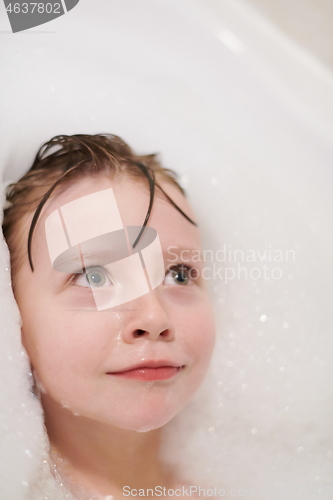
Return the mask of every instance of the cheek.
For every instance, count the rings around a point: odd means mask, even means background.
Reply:
[[[78,315],[72,315],[64,311],[60,313],[51,309],[45,310],[41,309],[34,314],[23,315],[22,339],[32,363],[38,374],[44,386],[50,390],[60,390],[62,386],[72,385],[75,380],[86,378],[98,369],[103,358],[109,347],[110,337],[102,334],[106,330],[101,324],[101,317],[88,317],[84,314]]]
[[[193,371],[197,373],[198,380],[204,377],[211,358],[215,342],[215,322],[209,302],[181,317],[182,326],[181,330],[183,334],[183,340],[193,362]]]

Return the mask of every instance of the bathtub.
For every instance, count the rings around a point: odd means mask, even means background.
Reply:
[[[81,0],[75,8],[52,22],[12,35],[3,5],[0,11],[1,111],[0,158],[3,186],[19,178],[29,167],[39,146],[55,134],[111,132],[121,136],[140,153],[159,152],[163,163],[177,171],[195,209],[203,233],[207,259],[207,281],[217,317],[218,339],[211,372],[198,396],[170,426],[164,456],[205,489],[218,488],[219,496],[251,496],[258,499],[302,496],[306,500],[332,495],[333,466],[331,362],[332,336],[332,229],[333,73],[276,30],[241,0],[122,0]],[[2,242],[1,257],[2,298],[0,305],[2,322],[1,377],[1,498],[23,500],[40,457],[44,438],[41,409],[29,394],[28,360],[20,344],[20,321],[9,283],[8,251]]]

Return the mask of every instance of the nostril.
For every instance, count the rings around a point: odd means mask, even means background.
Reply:
[[[137,329],[134,333],[136,337],[138,337],[143,336],[146,332],[145,330]]]
[[[141,329],[138,329],[133,332],[134,333],[134,337],[137,338],[142,337],[148,335],[149,337],[149,332],[145,330]],[[168,337],[169,335],[169,330],[167,329],[159,333],[158,337]]]
[[[169,334],[169,330],[167,329],[165,330],[160,333],[160,337],[167,337]]]

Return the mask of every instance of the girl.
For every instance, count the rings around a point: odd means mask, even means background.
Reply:
[[[190,259],[200,251],[200,238],[194,215],[173,172],[160,166],[154,155],[138,156],[118,137],[109,135],[56,136],[41,147],[31,168],[23,178],[9,187],[3,225],[4,234],[10,250],[13,289],[22,317],[22,342],[29,356],[35,383],[34,390],[43,407],[50,446],[49,457],[30,491],[30,498],[109,498],[120,499],[126,496],[153,496],[159,492],[177,488],[177,496],[182,496],[182,480],[160,460],[161,434],[163,427],[178,413],[200,385],[210,360],[214,342],[213,316],[198,259]],[[53,471],[54,489],[45,479],[48,466]]]

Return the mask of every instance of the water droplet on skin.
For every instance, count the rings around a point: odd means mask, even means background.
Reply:
[[[259,432],[258,431],[256,428],[253,428],[251,431],[252,434],[255,435]]]
[[[173,392],[171,391],[170,391],[166,394],[165,398],[165,402],[168,404],[169,404],[173,396]]]
[[[148,432],[154,429],[154,427],[152,426],[146,426],[148,427],[143,427],[140,429],[136,431],[142,433]]]
[[[288,406],[286,406],[285,409],[285,411],[289,412],[291,408]]]
[[[69,402],[64,400],[60,401],[61,406],[68,409],[69,408],[70,408]]]
[[[104,500],[113,500],[113,496],[111,495],[107,495]]]
[[[29,487],[29,483],[28,482],[23,480],[22,482],[21,480],[21,484],[25,487]]]
[[[264,323],[265,322],[266,322],[268,318],[267,315],[264,314],[260,316],[260,321]]]
[[[32,454],[30,450],[26,449],[25,452],[25,454],[31,458],[32,458]]]
[[[280,366],[280,372],[284,373],[286,370],[286,368],[282,366],[281,368]]]
[[[210,427],[208,430],[209,435],[210,434],[214,434],[215,432],[215,428],[214,427]]]

